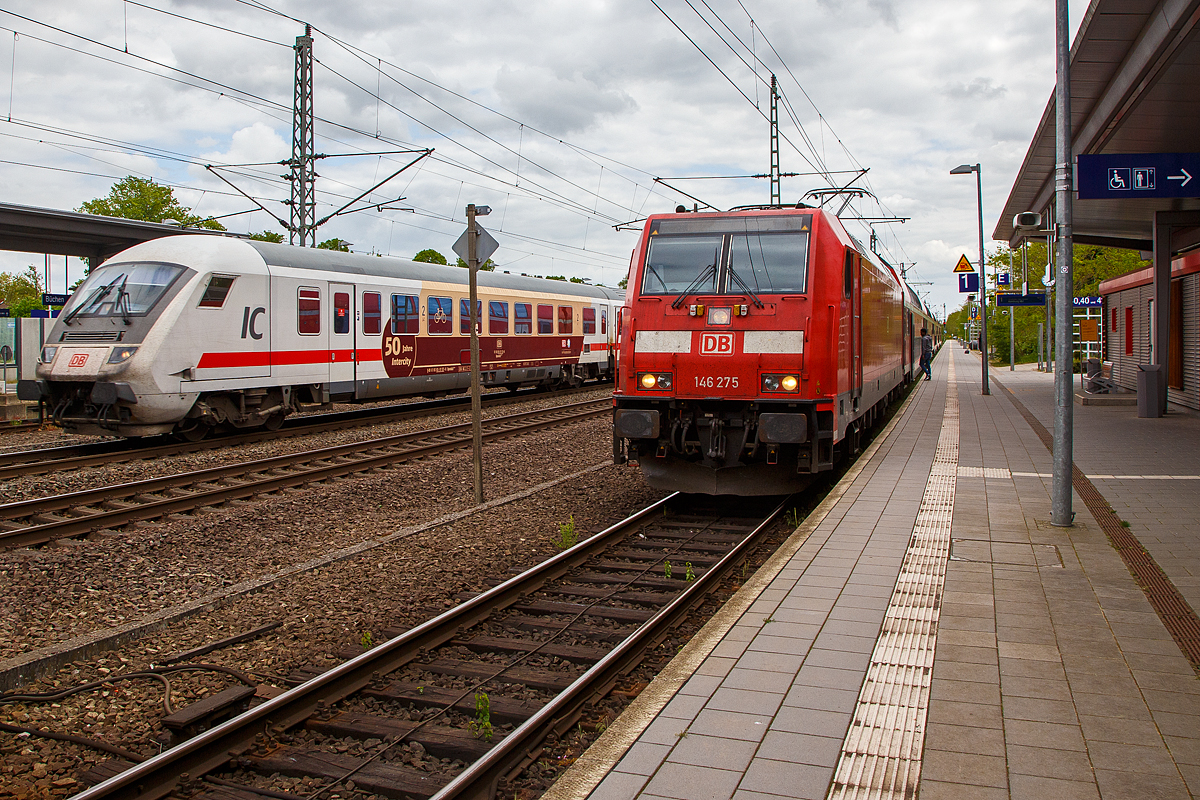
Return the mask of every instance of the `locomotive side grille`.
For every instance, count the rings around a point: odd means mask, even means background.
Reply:
[[[121,341],[125,331],[113,331],[64,331],[60,337],[60,342],[65,343],[90,342],[100,342]]]

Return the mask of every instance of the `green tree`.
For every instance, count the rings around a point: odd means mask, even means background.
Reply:
[[[190,209],[183,206],[174,198],[171,187],[156,183],[152,180],[128,176],[112,186],[107,197],[84,202],[77,211],[92,214],[154,222],[163,222],[171,218],[186,227],[197,227],[215,230],[226,230],[223,226],[214,219],[201,217],[192,213]]]
[[[622,289],[626,289],[628,284],[628,278],[624,276],[618,283],[618,288]]]
[[[258,233],[252,234],[248,237],[253,240],[277,243],[283,243],[284,239],[283,234],[273,231],[265,230]]]
[[[439,252],[432,249],[424,249],[419,252],[413,257],[413,261],[418,262],[439,264],[444,265],[448,264],[446,257]]]
[[[317,244],[317,249],[322,249],[341,252],[350,252],[350,248],[349,243],[337,238],[333,238],[324,241]]]
[[[41,302],[42,286],[41,277],[34,266],[29,266],[23,274],[0,273],[0,301],[0,305],[9,308],[11,317],[28,317],[31,310],[44,308]]]
[[[1001,245],[987,256],[989,286],[988,343],[998,363],[1008,365],[1010,352],[1010,325],[1008,312],[1012,314],[1017,364],[1037,360],[1038,344],[1038,324],[1046,325],[1045,308],[1034,307],[1000,308],[995,303],[996,273],[1010,271],[1010,250]],[[1088,245],[1076,245],[1073,249],[1072,282],[1072,296],[1077,297],[1097,295],[1100,282],[1149,266],[1135,251]],[[1047,250],[1044,242],[1029,242],[1026,259],[1028,264],[1028,287],[1030,292],[1046,291],[1042,279],[1047,272]],[[962,309],[951,314],[948,320],[948,331],[961,335],[967,315],[965,303]],[[1021,291],[1021,250],[1012,250],[1012,290]]]
[[[548,275],[545,279],[552,280],[563,281],[567,281],[567,278],[564,276],[558,276]]]
[[[494,271],[496,267],[495,261],[488,259],[478,267],[480,271]],[[461,258],[457,258],[456,261],[455,266],[463,268],[468,268],[468,264]]]

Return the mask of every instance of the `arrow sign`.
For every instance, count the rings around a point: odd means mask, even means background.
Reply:
[[[974,272],[974,269],[964,253],[960,258],[953,271],[955,273],[963,273]]]
[[[477,255],[482,266],[498,248],[498,242],[476,221],[477,241]],[[464,260],[468,261],[468,232],[464,231],[451,249]]]
[[[1196,186],[1192,186],[1194,176],[1200,176],[1200,153],[1150,153],[1146,154],[1099,154],[1078,156],[1077,167],[1078,199],[1182,198],[1200,197],[1200,181],[1195,181]]]

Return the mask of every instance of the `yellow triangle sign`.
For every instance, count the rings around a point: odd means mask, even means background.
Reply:
[[[969,273],[974,272],[974,269],[964,253],[960,258],[953,271],[955,273]]]

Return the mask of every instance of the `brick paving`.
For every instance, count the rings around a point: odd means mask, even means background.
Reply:
[[[1049,526],[1051,455],[1003,391],[981,396],[979,359],[950,344],[935,359],[935,382],[923,384],[893,429],[823,507],[821,520],[802,532],[775,575],[710,631],[692,643],[704,652],[682,653],[675,674],[664,674],[548,794],[546,799],[589,796],[595,800],[826,798],[933,463],[947,390],[959,399],[959,466],[921,768],[919,798],[940,798],[1185,798],[1200,794],[1200,682],[1078,496],[1076,525],[1065,530]],[[1136,408],[1076,408],[1077,462],[1084,472],[1120,475],[1200,474],[1200,417],[1136,420]],[[1200,481],[1096,480],[1096,485],[1194,606],[1200,590],[1200,503],[1189,502]],[[993,371],[1039,419],[1052,423],[1052,377],[1029,371]],[[956,384],[946,381],[949,359],[955,359]]]

